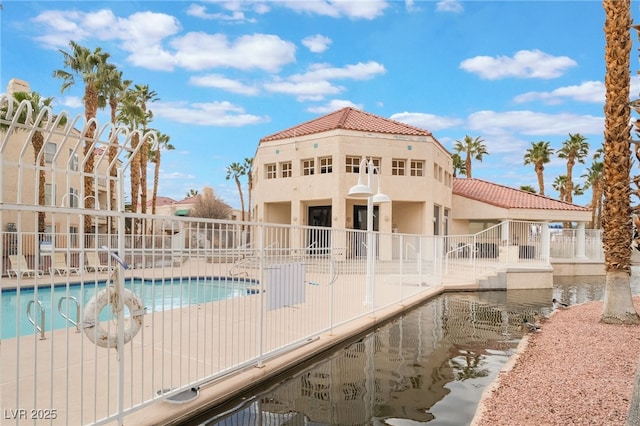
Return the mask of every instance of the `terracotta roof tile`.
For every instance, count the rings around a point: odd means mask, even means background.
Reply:
[[[530,209],[553,210],[588,211],[591,209],[577,205],[560,201],[544,196],[477,179],[455,178],[453,186],[453,194],[458,195],[499,207],[511,209]]]
[[[337,129],[342,129],[366,132],[401,135],[416,136],[432,136],[431,132],[393,120],[385,118],[350,107],[346,107],[326,115],[306,122],[262,138],[259,142],[265,142],[319,133]]]

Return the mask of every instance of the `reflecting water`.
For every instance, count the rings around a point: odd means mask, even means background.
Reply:
[[[551,301],[554,297],[573,304],[602,299],[604,295],[604,277],[561,277],[556,279],[553,289],[444,294],[352,343],[323,355],[322,359],[299,369],[277,383],[264,386],[247,396],[208,413],[189,423],[208,425],[396,425],[465,425],[470,423],[484,388],[491,383],[517,346],[524,332],[521,326],[524,318],[548,315],[552,310]],[[640,281],[635,272],[631,290],[635,294],[640,293]]]

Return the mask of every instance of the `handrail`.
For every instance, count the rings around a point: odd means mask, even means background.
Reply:
[[[81,311],[80,304],[76,298],[72,296],[62,296],[58,302],[58,312],[66,321],[70,323],[76,327],[76,333],[80,333],[80,328],[79,323],[81,316]],[[73,320],[67,315],[62,311],[62,304],[64,300],[71,300],[75,303],[76,307],[76,321]],[[68,311],[68,305],[67,307],[67,313]]]
[[[37,300],[30,300],[27,305],[26,312],[27,310],[27,319],[35,328],[40,334],[40,340],[46,339],[45,332],[45,318],[46,318],[44,305],[41,301]],[[40,327],[36,322],[36,321],[31,315],[31,306],[36,303],[40,306]]]

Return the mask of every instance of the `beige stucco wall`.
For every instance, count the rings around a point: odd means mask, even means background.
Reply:
[[[358,173],[346,173],[346,156],[354,156],[380,159],[381,174],[373,177],[372,188],[375,193],[378,188],[376,180],[380,178],[380,189],[392,199],[392,203],[379,205],[380,232],[393,232],[395,223],[395,231],[433,235],[433,204],[441,205],[441,217],[445,208],[451,209],[451,155],[430,137],[414,137],[350,131],[339,129],[318,134],[260,143],[253,161],[253,207],[257,213],[256,220],[281,223],[288,218],[282,211],[283,203],[290,203],[290,223],[296,225],[308,225],[308,206],[332,205],[331,226],[338,228],[353,228],[353,205],[366,205],[367,199],[348,197],[349,189],[358,182]],[[392,159],[406,159],[406,174],[402,176],[392,176]],[[410,160],[424,161],[424,176],[410,176],[409,168]],[[315,174],[303,176],[302,160],[315,158]],[[332,156],[332,173],[320,173],[320,158]],[[292,177],[281,178],[281,164],[291,161]],[[276,164],[277,178],[267,179],[265,164]],[[440,172],[438,176],[434,176],[434,163]]]
[[[1,171],[1,188],[0,201],[29,205],[38,205],[38,194],[37,177],[39,173],[35,166],[34,151],[27,131],[18,130],[9,134],[3,129],[0,133],[0,145],[4,147],[0,155]],[[51,161],[45,161],[45,184],[52,184],[54,189],[49,206],[69,207],[71,198],[75,199],[78,206],[84,206],[83,199],[94,200],[95,194],[83,194],[83,179],[80,174],[83,167],[84,154],[83,156],[84,142],[79,140],[79,132],[72,128],[67,138],[59,132],[43,134],[46,143],[55,144],[56,149]],[[98,190],[97,203],[92,201],[92,205],[104,210],[109,206],[107,182],[108,156],[105,151],[100,150],[94,157],[95,165],[94,191]],[[51,214],[47,214],[45,222],[57,232],[68,232],[70,227],[79,227],[79,216],[64,216],[64,221]],[[36,221],[27,219],[25,213],[21,213],[20,230],[24,232],[35,232]],[[2,229],[6,229],[7,223],[17,223],[17,213],[6,209],[2,215]],[[77,153],[77,171],[70,170],[70,160],[72,153]],[[106,227],[106,218],[96,219],[99,227]],[[78,193],[78,197],[69,195],[71,188]]]

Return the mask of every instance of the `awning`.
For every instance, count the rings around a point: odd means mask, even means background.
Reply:
[[[189,212],[189,209],[180,209],[182,210],[177,210],[175,213],[176,216],[188,216]]]

